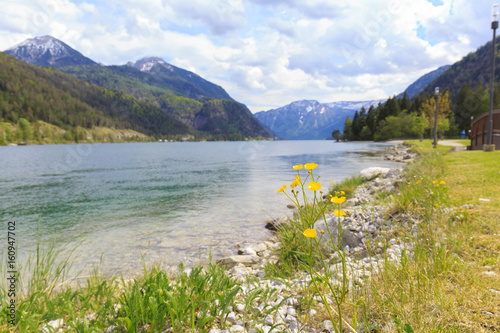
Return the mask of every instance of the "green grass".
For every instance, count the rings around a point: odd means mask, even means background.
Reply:
[[[329,194],[334,195],[339,192],[342,191],[344,192],[347,199],[353,198],[352,197],[352,196],[356,188],[361,185],[367,181],[364,177],[358,176],[353,176],[345,179],[341,182],[339,183],[335,183],[332,188],[329,192]]]
[[[498,167],[500,160],[500,153],[470,152],[448,153],[447,147],[435,149],[431,148],[431,142],[416,142],[423,157],[419,162],[408,166],[405,175],[407,182],[413,181],[411,185],[403,186],[393,203],[393,212],[405,213],[418,218],[419,237],[413,238],[411,231],[402,227],[398,231],[400,238],[409,237],[413,239],[414,247],[411,260],[403,260],[398,264],[387,263],[382,271],[365,290],[363,310],[367,323],[376,318],[381,322],[390,322],[401,331],[405,325],[411,326],[415,332],[491,332],[500,330],[500,321],[495,317],[481,314],[485,311],[500,314],[500,304],[490,289],[500,285],[500,267],[498,259],[500,248],[498,232],[500,228],[500,174]],[[445,181],[445,185],[437,187],[432,181]],[[471,209],[462,208],[466,204],[478,205]],[[484,275],[489,270],[497,275]],[[479,198],[487,198],[491,201],[479,201]],[[489,263],[491,268],[485,268],[485,263]],[[401,225],[407,220],[403,216]],[[421,179],[419,185],[414,182]]]
[[[230,311],[227,306],[234,304],[234,299],[240,288],[238,283],[227,276],[221,266],[209,265],[206,271],[201,267],[196,267],[188,272],[184,271],[181,264],[179,272],[174,279],[170,279],[164,271],[154,268],[149,272],[145,270],[143,277],[128,283],[122,281],[126,288],[119,298],[120,308],[117,312],[116,324],[130,332],[144,331],[151,332],[158,332],[171,327],[174,332],[193,331],[201,331],[215,325],[225,326],[225,319]]]
[[[418,161],[406,166],[402,184],[397,195],[379,197],[384,205],[389,206],[388,216],[395,228],[385,237],[411,241],[413,248],[411,252],[404,251],[398,262],[385,261],[379,273],[360,289],[351,290],[350,299],[342,305],[343,314],[366,330],[370,328],[382,332],[489,332],[500,331],[500,319],[484,313],[500,314],[500,303],[496,294],[489,289],[500,290],[500,170],[500,152],[488,153],[480,151],[449,152],[449,146],[439,146],[434,149],[431,140],[408,142],[421,157]],[[296,221],[277,235],[283,245],[278,263],[267,269],[269,273],[278,275],[299,270],[305,248],[300,236],[303,227]],[[352,193],[357,181],[348,180],[345,184],[338,184],[331,192],[343,190],[347,193]],[[418,228],[416,238],[412,232],[414,227]]]
[[[6,279],[4,270],[0,294],[0,332],[37,332],[49,321],[62,318],[69,327],[71,332],[102,332],[113,326],[119,331],[132,332],[160,332],[170,328],[175,332],[206,332],[211,326],[225,327],[225,319],[230,311],[228,307],[234,305],[236,295],[240,290],[240,283],[228,276],[223,268],[211,264],[204,268],[200,266],[186,271],[181,264],[177,272],[170,274],[161,270],[155,265],[148,270],[145,265],[143,272],[131,280],[125,281],[123,277],[101,276],[97,268],[93,269],[85,283],[78,285],[73,277],[70,281],[67,277],[73,261],[72,253],[62,257],[62,247],[56,247],[57,241],[54,239],[44,244],[38,237],[36,252],[18,270],[15,301],[17,313],[15,325],[9,323],[9,302],[11,298],[5,284]]]

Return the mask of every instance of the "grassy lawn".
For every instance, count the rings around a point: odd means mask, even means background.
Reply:
[[[441,146],[434,150],[430,142],[409,142],[416,145],[428,161],[436,158],[436,163],[429,164],[423,163],[417,164],[423,173],[438,175],[446,184],[448,200],[446,206],[452,213],[443,218],[436,217],[429,220],[434,225],[421,236],[440,243],[447,253],[438,261],[434,261],[433,265],[440,268],[439,274],[428,275],[416,268],[413,276],[408,276],[409,280],[418,278],[419,273],[430,279],[433,287],[425,288],[429,295],[427,306],[420,307],[415,306],[414,310],[423,311],[422,322],[414,324],[423,331],[492,332],[500,331],[500,295],[491,289],[500,290],[500,151],[487,153],[482,151],[467,151],[448,154],[448,147]],[[415,262],[430,270],[424,258]],[[430,254],[436,253],[438,249],[433,249],[429,241]]]

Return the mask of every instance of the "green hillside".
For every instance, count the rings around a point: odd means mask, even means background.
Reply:
[[[155,106],[198,131],[209,136],[208,139],[223,140],[240,140],[246,137],[258,137],[269,138],[270,134],[263,127],[252,115],[246,106],[231,99],[213,99],[205,96],[199,99],[188,97],[194,94],[198,95],[201,90],[194,88],[181,78],[177,77],[173,79],[166,76],[166,74],[159,75],[155,73],[149,74],[129,66],[70,66],[59,68],[66,73],[91,83],[132,95],[138,100]],[[166,70],[162,66],[156,66],[160,73]],[[172,79],[176,82],[174,86]]]
[[[422,89],[419,94],[421,95],[434,93],[434,88],[439,86],[441,90],[450,89],[452,100],[455,100],[462,85],[467,84],[475,88],[480,84],[484,86],[489,86],[491,79],[492,42],[489,42],[474,52],[471,52],[466,56],[448,68],[441,74]],[[500,81],[500,55],[498,51],[500,40],[500,36],[496,42],[496,55],[495,82]]]
[[[69,76],[53,68],[42,68],[26,63],[4,53],[0,53],[0,120],[15,123],[22,117],[31,122],[39,120],[61,127],[76,127],[91,128],[95,126],[110,127],[124,129],[131,129],[144,134],[156,136],[163,136],[193,133],[192,129],[185,124],[169,115],[153,105],[139,101],[127,94],[106,89]]]
[[[195,99],[179,95],[179,90],[171,86],[171,81],[166,82],[162,79],[128,66],[67,66],[58,68],[58,69],[72,76],[96,85],[125,93],[134,97],[138,100],[152,105],[162,110],[187,124],[192,127],[195,127],[193,121],[195,114],[201,110],[203,103]]]
[[[204,103],[199,113],[196,114],[194,121],[198,130],[208,132],[214,135],[218,138],[226,140],[241,140],[247,137],[261,137],[268,138],[270,135],[250,112],[247,107],[240,103],[229,100],[212,100]]]

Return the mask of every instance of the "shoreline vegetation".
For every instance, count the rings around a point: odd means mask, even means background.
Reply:
[[[175,270],[163,270],[159,263],[146,268],[133,279],[127,280],[119,276],[103,276],[96,267],[77,287],[64,277],[71,266],[71,257],[56,265],[54,260],[61,251],[50,244],[41,244],[36,254],[20,270],[17,284],[15,325],[8,324],[10,312],[6,288],[0,289],[0,332],[11,332],[280,332],[495,332],[500,330],[500,177],[498,171],[500,152],[464,151],[452,153],[445,145],[432,150],[430,140],[407,142],[387,154],[405,161],[416,160],[404,165],[403,171],[378,169],[346,180],[330,189],[322,189],[312,164],[304,164],[311,173],[299,171],[292,188],[314,191],[316,200],[305,205],[299,200],[295,216],[275,225],[276,233],[268,241],[237,250],[239,254],[212,264],[186,269],[182,264]],[[332,242],[326,241],[326,229],[334,225],[338,228]],[[281,191],[293,196],[297,193],[284,186]],[[0,276],[6,275],[3,264]],[[19,280],[29,281],[21,287]]]
[[[64,128],[42,121],[29,122],[22,117],[17,123],[5,122],[0,122],[0,146],[35,145],[60,144],[91,143],[114,143],[137,142],[174,142],[197,141],[234,141],[243,140],[247,141],[268,140],[271,139],[261,137],[251,138],[246,138],[242,136],[221,136],[206,134],[193,135],[191,134],[183,134],[161,135],[149,136],[131,129],[124,129],[94,126],[93,128],[84,128],[79,126]]]

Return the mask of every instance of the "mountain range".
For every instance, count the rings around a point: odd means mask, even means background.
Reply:
[[[146,58],[120,66],[102,66],[91,60],[61,41],[50,36],[43,36],[27,40],[4,52],[23,61],[37,66],[52,67],[73,77],[104,88],[132,96],[138,102],[148,104],[190,128],[190,132],[213,139],[232,140],[239,140],[249,137],[271,138],[272,133],[258,122],[246,106],[233,100],[223,88],[204,79],[195,73],[170,65],[162,59],[154,57]],[[171,131],[160,131],[154,135],[169,135]]]
[[[348,116],[352,119],[355,111],[380,103],[384,104],[386,100],[322,103],[312,100],[295,101],[285,106],[252,115],[246,106],[233,100],[223,88],[206,80],[194,73],[174,66],[157,57],[150,57],[118,66],[102,66],[73,49],[63,42],[49,36],[30,39],[4,52],[33,65],[51,67],[63,72],[71,76],[114,92],[115,96],[130,96],[138,103],[160,111],[186,126],[186,132],[210,136],[216,139],[241,139],[245,137],[258,137],[269,138],[274,136],[273,131],[282,139],[322,139],[330,137],[333,129],[342,130],[345,120]],[[434,87],[439,86],[441,90],[450,89],[453,101],[464,82],[473,86],[480,84],[487,86],[490,76],[492,43],[490,42],[451,66],[443,66],[421,77],[405,89],[398,97],[406,93],[410,98],[434,92]],[[115,113],[110,119],[105,111],[101,116],[113,123],[120,119]],[[500,80],[500,61],[497,61],[496,74],[496,81]],[[13,84],[0,81],[0,91]],[[11,99],[7,97],[0,101],[0,108]],[[151,130],[154,126],[147,126],[149,133],[160,133]],[[6,110],[12,111],[12,105],[7,105]],[[129,109],[124,114],[134,114]],[[64,91],[64,85],[57,88]],[[68,77],[61,80],[70,82]]]
[[[266,111],[262,111],[255,113],[255,117],[263,124],[275,133],[279,138],[294,140],[320,139],[330,138],[334,129],[336,129],[342,132],[346,118],[349,117],[353,119],[355,112],[360,110],[363,106],[367,111],[371,105],[376,106],[380,103],[385,104],[386,100],[376,100],[352,102],[340,101],[342,102],[321,103],[315,100],[308,100],[296,101],[282,107]],[[406,92],[406,95],[411,98],[426,90],[427,86],[447,73],[451,65],[445,65],[424,75],[408,86],[405,91],[395,97],[402,98]]]
[[[27,119],[35,125],[38,120],[57,126],[66,130],[75,132],[76,126],[90,129],[95,126],[119,129],[131,129],[149,136],[167,137],[177,135],[196,134],[193,129],[153,105],[138,101],[129,95],[100,87],[72,77],[51,68],[38,67],[19,60],[9,55],[0,52],[0,120],[15,123],[21,118]]]
[[[296,101],[282,107],[266,111],[262,111],[255,113],[255,117],[263,124],[275,133],[279,138],[294,140],[301,140],[314,139],[318,140],[330,138],[334,129],[336,129],[342,132],[346,118],[349,117],[353,119],[355,112],[360,110],[363,106],[367,111],[371,105],[376,106],[380,103],[384,104],[387,100],[383,99],[381,100],[360,101],[354,102],[342,101],[338,102],[322,103],[315,100],[308,100]],[[415,96],[431,82],[442,75],[450,66],[446,65],[428,73],[419,78],[401,93],[396,97],[403,97],[405,93],[411,98]]]
[[[275,109],[255,113],[255,117],[262,123],[271,129],[278,137],[293,140],[321,140],[331,137],[333,129],[338,129],[342,131],[345,121],[348,116],[352,119],[355,112],[363,106],[368,109],[372,105],[376,105],[385,100],[378,100],[355,102],[346,102],[346,101],[326,103],[321,103],[315,100],[304,100],[293,102],[285,106]]]

